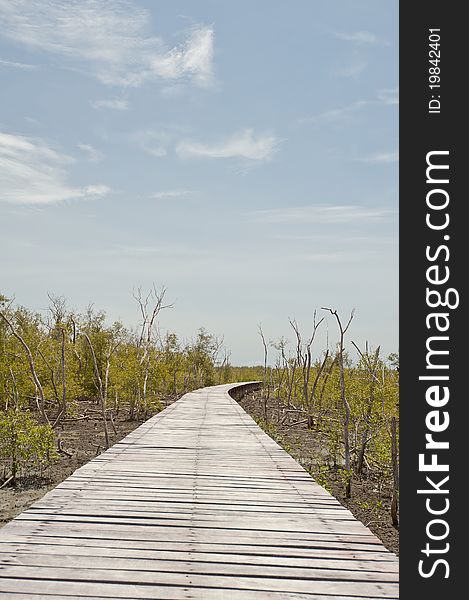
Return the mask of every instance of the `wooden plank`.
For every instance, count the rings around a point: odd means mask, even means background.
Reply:
[[[396,597],[397,583],[381,582],[357,580],[353,574],[345,579],[328,579],[321,577],[317,579],[313,577],[291,579],[277,574],[273,577],[254,577],[215,573],[202,574],[194,572],[161,571],[94,569],[80,569],[72,565],[68,567],[23,567],[9,566],[7,575],[1,574],[0,579],[31,579],[37,582],[38,590],[42,582],[51,582],[64,581],[93,583],[97,592],[101,583],[125,585],[132,584],[136,586],[155,585],[208,587],[214,589],[224,588],[233,589],[279,591],[305,593],[309,592],[335,594],[360,594],[382,598]]]
[[[0,591],[5,598],[206,598],[298,598],[374,598],[398,598],[398,561],[365,526],[354,519],[350,512],[315,482],[304,469],[267,436],[227,393],[230,386],[217,386],[190,393],[128,435],[125,439],[80,469],[0,531]]]
[[[95,557],[101,558],[137,559],[146,561],[165,560],[185,561],[190,560],[196,562],[242,564],[283,567],[288,566],[311,568],[319,568],[350,570],[351,564],[355,570],[371,571],[389,573],[396,573],[398,569],[397,564],[388,560],[366,560],[365,556],[358,563],[354,555],[352,563],[345,558],[332,558],[322,554],[318,558],[309,554],[302,556],[254,554],[249,550],[242,552],[203,551],[192,548],[182,547],[178,550],[143,550],[139,548],[112,548],[104,546],[93,547],[73,546],[68,545],[66,554],[76,557],[86,557],[93,562]],[[16,564],[31,552],[31,546],[23,543],[15,544],[14,553],[4,552],[0,543],[0,554],[3,561]],[[51,555],[60,555],[63,559],[64,549],[63,544],[45,544],[40,548],[34,548],[34,558]],[[289,560],[285,561],[286,556]]]
[[[70,557],[59,554],[22,553],[18,552],[1,555],[2,561],[11,568],[9,574],[14,577],[16,567],[24,567],[23,572],[29,567],[33,575],[40,567],[59,571],[63,569],[73,569],[75,576],[82,569],[89,572],[90,576],[99,571],[113,572],[117,570],[122,573],[126,572],[127,581],[131,582],[134,575],[139,581],[142,572],[155,573],[170,573],[207,575],[237,577],[271,578],[315,580],[347,580],[387,583],[396,581],[396,572],[378,569],[359,569],[352,563],[340,568],[329,563],[325,566],[301,565],[289,564],[285,561],[272,565],[247,561],[241,562],[233,562],[227,559],[212,561],[197,560],[194,556],[181,558],[162,558],[158,560],[141,558],[119,557],[109,557],[98,554],[92,555],[74,555],[72,567],[70,563]]]
[[[2,600],[18,600],[18,597],[27,598],[44,598],[48,600],[70,600],[70,598],[88,598],[93,599],[104,598],[124,600],[171,600],[175,599],[210,600],[321,600],[333,600],[337,595],[310,592],[304,593],[247,589],[197,587],[193,585],[189,587],[162,585],[138,586],[101,583],[97,593],[95,583],[89,582],[47,581],[41,582],[41,588],[44,592],[37,593],[37,581],[21,580],[0,580],[0,589]],[[339,600],[374,600],[383,596],[377,595],[341,595]],[[388,596],[389,600],[398,600],[397,592],[395,596]]]
[[[90,552],[94,547],[103,551],[107,549],[129,552],[162,552],[218,553],[232,555],[237,555],[290,558],[311,558],[318,557],[329,560],[340,559],[357,561],[359,565],[370,562],[386,562],[391,570],[398,567],[395,557],[386,550],[381,552],[374,549],[370,551],[353,549],[349,539],[338,540],[335,546],[318,544],[317,546],[281,545],[252,543],[248,544],[223,542],[213,543],[194,541],[189,543],[185,540],[181,542],[171,541],[167,539],[157,540],[103,539],[83,536],[79,537],[56,537],[36,534],[32,536],[15,536],[11,535],[0,541],[0,551],[7,552],[13,547],[15,551],[24,547],[29,551],[42,552],[46,548],[52,547],[61,548],[66,555],[77,552]]]

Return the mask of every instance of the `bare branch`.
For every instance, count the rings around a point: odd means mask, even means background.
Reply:
[[[49,420],[45,411],[45,401],[44,392],[42,386],[35,369],[34,360],[30,349],[28,345],[19,333],[15,329],[13,325],[3,312],[0,311],[0,316],[9,327],[13,335],[20,343],[25,351],[34,383],[39,393],[40,400],[39,407],[42,416],[48,424]]]

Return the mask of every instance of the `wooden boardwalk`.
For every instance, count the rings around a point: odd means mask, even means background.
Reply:
[[[0,530],[0,599],[18,600],[22,598],[55,600],[72,598],[244,600],[271,599],[344,600],[398,598],[398,560],[377,538],[322,488],[248,416],[228,393],[233,384],[202,389],[189,393],[138,428],[120,442],[84,466]]]

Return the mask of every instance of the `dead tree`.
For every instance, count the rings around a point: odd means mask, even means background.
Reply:
[[[49,420],[45,410],[45,398],[43,388],[36,371],[33,357],[30,348],[23,338],[15,329],[12,323],[4,313],[0,311],[0,315],[9,328],[13,336],[19,341],[25,352],[32,377],[36,390],[36,401],[39,412],[46,423],[49,424]]]
[[[287,393],[287,409],[291,409],[291,403],[293,391],[296,369],[296,362],[289,357],[287,358],[285,354],[285,348],[282,348],[282,358],[283,358],[287,375],[287,382],[288,386]]]
[[[337,357],[331,358],[328,365],[326,358],[329,359],[329,349],[327,349],[325,358],[323,362],[323,367],[324,375],[321,386],[318,396],[318,404],[317,409],[320,414],[322,410],[322,403],[327,383],[337,361]]]
[[[66,402],[67,395],[66,374],[66,359],[65,354],[66,336],[66,332],[65,327],[61,327],[61,359],[60,357],[61,365],[61,371],[62,387],[61,410],[59,416],[56,420],[56,424],[64,415],[65,417],[67,407]]]
[[[397,429],[397,421],[396,417],[392,417],[391,424],[391,449],[392,461],[393,483],[393,492],[391,504],[391,516],[393,525],[395,528],[399,528],[399,520],[398,516],[399,504],[398,496],[399,492],[399,471],[398,452]]]
[[[141,401],[143,408],[144,415],[146,416],[148,411],[147,400],[147,392],[151,361],[151,349],[153,338],[154,325],[158,316],[161,311],[167,308],[172,308],[174,304],[163,304],[166,290],[163,286],[159,292],[154,285],[152,289],[144,298],[140,287],[133,295],[138,304],[142,318],[141,328],[137,347],[140,352],[140,364],[143,368],[143,379],[141,391],[139,387],[139,396],[141,392]],[[153,305],[151,309],[149,307],[151,301]]]
[[[303,396],[305,409],[308,413],[307,420],[308,428],[312,428],[314,424],[314,395],[322,372],[327,361],[328,352],[326,357],[320,367],[316,371],[311,391],[310,390],[310,382],[312,362],[312,357],[311,348],[318,329],[324,318],[320,319],[320,321],[316,323],[316,311],[314,311],[313,322],[313,330],[311,335],[307,342],[303,344],[298,325],[296,320],[289,320],[291,326],[295,332],[297,344],[297,364],[301,369],[303,384]]]
[[[222,355],[221,360],[218,366],[219,371],[218,372],[218,383],[225,383],[229,381],[229,377],[231,366],[230,364],[231,352],[224,347],[222,347]]]
[[[16,378],[12,368],[10,364],[9,366],[9,371],[12,382],[12,397],[14,401],[14,410],[17,411],[19,410],[19,406],[20,402],[18,388]],[[7,399],[5,408],[5,412],[9,411],[8,410],[8,399]]]
[[[72,347],[73,353],[77,360],[78,364],[78,370],[77,374],[81,374],[83,367],[81,358],[77,351],[76,347],[77,335],[77,326],[75,321],[73,315],[70,315],[70,322],[72,326]]]
[[[354,342],[352,343],[358,352],[362,360],[364,366],[369,376],[369,392],[366,409],[364,417],[365,425],[362,433],[360,445],[358,452],[356,470],[358,475],[362,476],[363,467],[365,456],[366,448],[370,440],[372,415],[373,415],[373,408],[375,397],[376,384],[380,382],[377,375],[380,365],[379,357],[380,349],[379,345],[372,355],[368,352],[368,344],[366,344],[366,349],[364,354]]]
[[[106,416],[106,404],[107,382],[109,367],[109,359],[108,359],[106,371],[106,387],[103,383],[102,377],[101,377],[94,348],[90,338],[86,332],[82,332],[88,344],[91,353],[96,381],[96,386],[99,394],[101,414],[102,415],[106,449],[108,449],[110,445],[109,434]]]
[[[263,385],[264,407],[264,421],[267,422],[268,420],[268,403],[270,392],[270,385],[267,381],[267,370],[268,352],[268,348],[262,328],[261,323],[258,326],[258,332],[261,338],[264,351],[263,377]]]
[[[59,397],[54,378],[55,380],[53,369],[47,362],[43,355],[43,359],[52,372],[52,382],[58,405],[58,413],[54,422],[53,426],[58,425],[65,415],[67,408],[67,393],[66,370],[66,327],[65,323],[68,321],[66,303],[65,298],[60,296],[54,296],[49,293],[47,294],[51,303],[49,307],[54,323],[50,326],[50,330],[57,332],[60,339],[60,369],[61,393]],[[73,334],[75,340],[75,325],[72,317],[72,322],[74,327]]]
[[[321,307],[325,310],[329,311],[336,319],[338,326],[340,335],[339,340],[338,361],[339,365],[341,398],[344,409],[343,438],[344,444],[344,467],[346,474],[345,494],[348,499],[351,495],[351,482],[352,478],[351,467],[350,436],[349,432],[350,420],[350,406],[346,396],[344,370],[344,341],[345,335],[354,317],[354,308],[346,325],[344,326],[336,310],[326,307]]]
[[[285,358],[285,350],[287,341],[282,336],[277,343],[272,344],[274,348],[278,351],[275,364],[274,372],[277,377],[275,383],[277,407],[277,421],[280,422],[282,417],[281,414],[281,402],[282,390],[285,379],[288,387],[289,381],[288,365]]]
[[[54,394],[56,404],[59,410],[58,416],[60,413],[60,403],[61,403],[56,381],[54,369],[45,355],[42,351],[40,347],[38,347],[37,350],[38,353],[41,357],[44,363],[50,372],[50,380]],[[54,428],[58,421],[56,416],[56,419],[52,425]]]

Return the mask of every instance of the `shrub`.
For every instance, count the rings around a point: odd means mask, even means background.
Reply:
[[[55,435],[51,425],[40,425],[28,411],[19,411],[11,409],[6,412],[0,412],[0,459],[9,469],[6,479],[11,477],[13,482],[20,473],[28,474],[36,470],[42,471],[46,466],[50,466],[58,456],[55,446]]]

